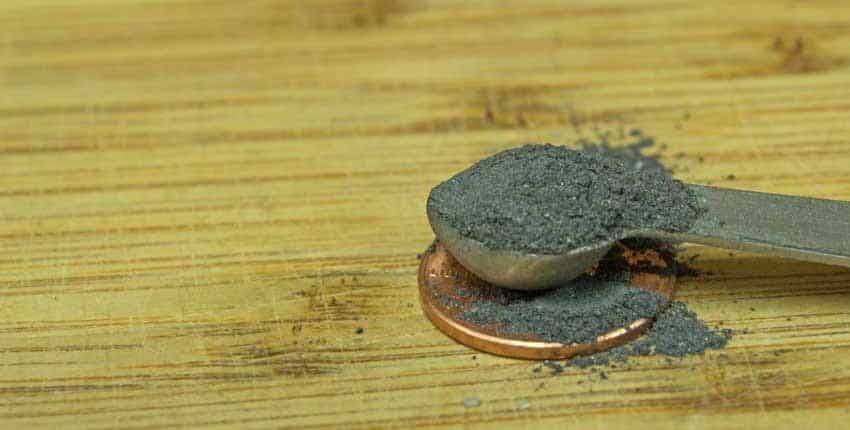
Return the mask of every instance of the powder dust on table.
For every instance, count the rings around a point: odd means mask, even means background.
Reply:
[[[596,140],[582,139],[577,142],[582,152],[589,154],[595,154],[610,158],[614,158],[620,161],[627,166],[637,170],[653,170],[670,174],[673,170],[664,165],[659,159],[657,154],[650,155],[644,153],[644,150],[655,146],[655,139],[649,136],[644,136],[640,130],[632,129],[629,134],[635,141],[619,146],[612,146],[609,142],[607,137],[603,135]]]
[[[586,356],[578,356],[568,360],[566,364],[582,368],[593,366],[607,365],[613,362],[626,362],[628,358],[633,356],[658,355],[677,357],[700,354],[709,349],[723,349],[732,337],[732,331],[728,329],[712,329],[682,302],[677,301],[672,303],[668,309],[658,315],[655,322],[642,337],[630,343],[598,353]]]
[[[558,288],[539,291],[520,291],[501,288],[485,284],[458,290],[461,295],[472,299],[468,307],[459,312],[457,318],[462,321],[495,326],[501,334],[515,336],[532,336],[540,340],[564,343],[587,343],[613,330],[624,327],[641,318],[650,318],[655,320],[652,326],[639,338],[630,343],[588,356],[579,356],[567,361],[568,365],[579,367],[606,365],[612,362],[625,362],[629,357],[655,354],[676,357],[699,354],[708,349],[719,349],[725,347],[732,334],[730,329],[712,329],[682,302],[676,301],[664,308],[668,300],[658,293],[629,285],[630,272],[617,250],[612,250],[601,262],[595,273],[585,275]],[[662,243],[646,240],[626,240],[625,247],[636,250],[666,249]],[[554,374],[560,373],[555,362],[544,362],[544,366],[552,368]],[[672,260],[668,262],[673,266],[677,264]]]
[[[464,235],[480,242],[492,249],[504,249],[543,254],[560,254],[575,248],[616,238],[623,230],[630,228],[651,228],[682,232],[690,227],[703,211],[692,191],[684,184],[657,169],[636,169],[634,165],[626,165],[622,156],[612,156],[610,150],[592,151],[588,146],[582,151],[546,144],[524,146],[504,151],[484,159],[434,188],[428,199],[428,207]]]

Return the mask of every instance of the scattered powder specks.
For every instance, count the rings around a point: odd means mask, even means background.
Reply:
[[[651,137],[647,136],[643,136],[641,130],[632,130],[631,135],[637,139],[633,142],[625,145],[617,146],[612,146],[604,135],[599,136],[597,140],[582,139],[577,142],[584,153],[600,155],[609,158],[614,158],[631,167],[636,170],[653,170],[663,172],[672,173],[671,169],[667,168],[659,159],[658,155],[650,155],[644,154],[644,150],[655,146],[655,140]]]
[[[657,354],[675,357],[682,357],[686,355],[701,354],[708,349],[719,349],[725,347],[732,334],[731,329],[712,329],[704,322],[699,319],[693,311],[689,310],[683,302],[673,302],[670,307],[660,314],[650,329],[640,338],[628,344],[617,347],[592,355],[575,357],[566,362],[570,365],[582,368],[609,364],[611,362],[625,362],[630,356],[653,355]]]
[[[561,364],[549,360],[545,360],[543,364],[552,370],[552,374],[556,375],[562,373],[564,368]]]
[[[525,410],[529,408],[530,408],[531,404],[528,399],[523,398],[519,398],[521,399],[517,399],[517,408],[520,410]]]
[[[464,407],[469,408],[474,408],[478,407],[482,404],[481,400],[477,397],[468,397],[463,400],[463,403]]]

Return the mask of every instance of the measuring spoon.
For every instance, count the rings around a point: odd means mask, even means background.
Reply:
[[[428,217],[436,237],[463,266],[484,280],[503,287],[520,290],[535,290],[558,286],[583,274],[601,259],[619,239],[642,237],[678,242],[687,242],[760,253],[795,259],[850,267],[850,202],[801,197],[694,185],[689,185],[706,211],[688,231],[676,232],[652,229],[628,229],[616,238],[577,248],[562,254],[537,254],[515,251],[490,249],[479,241],[465,237],[428,206]]]

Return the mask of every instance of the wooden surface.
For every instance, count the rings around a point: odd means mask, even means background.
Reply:
[[[850,200],[850,10],[845,2],[715,1],[526,2],[522,1],[176,1],[0,1],[0,427],[148,429],[203,426],[226,428],[509,428],[744,428],[841,428],[850,420],[850,272],[844,269],[699,248],[687,251],[709,275],[682,282],[679,296],[708,320],[738,332],[727,350],[670,362],[652,356],[607,372],[607,380],[588,370],[532,372],[540,364],[494,357],[459,346],[430,326],[417,305],[416,256],[432,239],[423,210],[429,188],[480,157],[527,141],[573,142],[596,127],[613,132],[638,126],[668,146],[663,159],[679,167],[677,176],[695,183]],[[480,398],[479,407],[464,408],[464,398]]]

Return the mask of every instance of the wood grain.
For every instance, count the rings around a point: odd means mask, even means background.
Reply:
[[[169,1],[0,1],[0,418],[3,428],[283,428],[625,428],[648,424],[658,428],[840,428],[850,419],[850,274],[844,269],[699,248],[686,251],[708,275],[682,282],[679,296],[708,320],[738,332],[727,351],[672,362],[651,356],[600,374],[571,368],[558,376],[532,372],[537,363],[491,357],[455,344],[425,320],[416,302],[416,256],[432,239],[424,214],[424,200],[431,186],[484,155],[528,141],[572,142],[595,132],[641,128],[668,146],[662,156],[689,182],[850,200],[850,11],[844,1],[492,1],[325,0],[312,2],[191,0]],[[464,408],[468,396],[481,399],[480,407]]]

